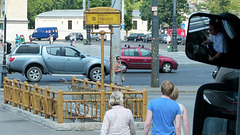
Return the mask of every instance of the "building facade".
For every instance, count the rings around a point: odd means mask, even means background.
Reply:
[[[84,10],[53,10],[51,11],[45,12],[40,14],[36,16],[35,21],[35,29],[39,27],[57,27],[59,32],[59,39],[64,39],[67,34],[74,32],[79,32],[83,34],[85,39],[86,37],[86,31],[84,17]],[[140,13],[138,10],[134,10],[133,13],[133,19],[132,19],[134,27],[135,28],[130,31],[128,31],[128,34],[135,33],[148,33],[147,28],[147,21],[145,21],[141,20]],[[108,28],[100,26],[97,26],[93,28],[94,32],[97,32],[101,30],[107,31],[111,31]],[[108,34],[108,39],[109,41],[110,37]],[[124,32],[125,37],[126,36],[126,32]]]
[[[0,21],[0,34],[3,34],[4,19],[4,15],[6,15],[7,22],[6,25],[6,40],[9,41],[14,41],[15,39],[16,34],[23,35],[25,36],[25,39],[28,35],[28,28],[27,9],[27,0],[0,0],[1,7],[0,12],[1,10]]]

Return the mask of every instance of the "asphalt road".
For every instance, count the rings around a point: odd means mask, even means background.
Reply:
[[[80,134],[95,135],[99,134],[99,131],[87,131],[81,132],[77,131],[65,132],[61,132],[52,130],[12,114],[7,113],[0,109],[0,116],[2,116],[0,119],[0,127],[1,133],[6,134],[13,134],[22,135],[33,134],[40,135],[47,134],[51,135],[60,134],[67,134],[71,135]],[[176,86],[194,85],[199,86],[206,83],[213,82],[211,75],[211,73],[215,66],[213,66],[202,64],[183,64],[179,66],[178,70],[174,71],[171,73],[159,73],[160,83],[164,80],[169,80],[173,82]],[[151,70],[128,70],[125,74],[125,79],[124,86],[130,86],[135,85],[142,86],[151,85]],[[186,108],[188,112],[188,117],[190,125],[190,129],[192,129],[192,124],[194,108],[195,98],[196,93],[181,93],[177,101],[183,104]],[[64,84],[60,83],[60,78],[64,78],[71,82],[71,77],[67,76],[56,76],[44,75],[42,79],[38,84],[41,86],[53,86],[57,87],[60,86],[64,86]],[[131,46],[137,46],[140,44],[146,47],[151,48],[151,43],[135,42],[127,42],[122,42],[122,46],[126,45],[131,44]],[[28,81],[25,77],[18,73],[13,74],[8,74],[8,77],[12,79],[17,78],[23,81]],[[148,101],[149,101],[160,96],[160,92],[148,92]],[[65,44],[70,44],[69,41],[58,41],[58,40],[54,43]],[[185,47],[180,45],[177,49],[182,52],[184,51]],[[166,45],[160,45],[160,49],[167,50]],[[105,83],[109,83],[109,76],[105,76]],[[109,41],[105,41],[105,46],[109,46]],[[1,103],[4,103],[2,98],[3,93],[0,93],[1,97]],[[100,42],[93,41],[93,44],[100,44]],[[35,41],[38,42],[44,43],[48,41]],[[143,134],[143,132],[139,130],[138,134]],[[77,44],[81,44],[81,41],[77,41]],[[84,76],[78,77],[83,79],[86,77]],[[0,65],[0,70],[1,72],[2,65]],[[10,129],[14,126],[14,130]]]

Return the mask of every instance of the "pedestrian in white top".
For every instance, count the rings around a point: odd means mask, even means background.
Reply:
[[[109,105],[113,108],[106,112],[102,125],[101,131],[101,135],[134,135],[136,134],[133,116],[131,110],[127,109],[123,107],[123,95],[122,93],[118,91],[114,91],[110,96]]]
[[[167,34],[167,39],[166,37],[167,44],[170,44],[171,42],[171,38],[170,34]]]
[[[185,134],[183,132],[183,128],[181,125],[181,135],[190,135],[189,124],[187,115],[187,111],[186,109],[182,104],[178,103],[181,111],[182,112],[181,117],[181,119],[183,122]],[[171,99],[176,101],[178,99],[179,95],[179,91],[175,86],[174,89],[170,96]]]

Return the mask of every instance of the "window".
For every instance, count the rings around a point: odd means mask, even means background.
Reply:
[[[47,53],[51,55],[60,56],[61,54],[60,47],[47,47],[46,50],[47,48]]]
[[[140,49],[142,56],[143,57],[151,57],[151,51],[147,49]]]
[[[99,29],[99,25],[94,25],[95,29]]]
[[[20,46],[16,52],[17,53],[23,53],[28,54],[26,53],[33,54],[38,54],[40,51],[40,47],[37,45],[24,45]]]
[[[139,56],[138,50],[136,49],[125,49],[124,52],[124,56]]]
[[[222,118],[212,117],[207,117],[204,121],[203,129],[202,134],[207,135],[215,135],[213,134],[220,135],[218,134],[224,135],[231,134],[235,134],[236,121],[226,119]]]
[[[0,30],[3,30],[3,23],[0,23]]]
[[[137,29],[137,21],[133,21],[133,29]]]
[[[68,20],[68,29],[72,29],[72,20]]]
[[[72,57],[79,57],[80,56],[80,52],[77,51],[71,48],[66,47],[65,50],[65,56]]]

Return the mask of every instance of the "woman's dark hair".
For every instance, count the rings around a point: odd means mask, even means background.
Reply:
[[[122,58],[120,56],[116,56],[116,60],[118,60],[118,58]]]

